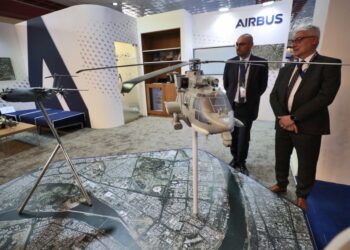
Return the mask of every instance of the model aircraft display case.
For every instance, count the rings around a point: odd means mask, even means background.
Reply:
[[[167,67],[181,61],[181,49],[180,28],[172,29],[141,34],[143,62],[159,62],[159,64],[149,65],[144,65],[144,73],[146,74],[162,68]],[[147,80],[146,81],[147,114],[154,115],[167,116],[164,104],[167,101],[174,101],[176,98],[176,89],[173,82],[169,82],[169,77],[165,74],[163,74]],[[182,73],[180,68],[175,71]]]

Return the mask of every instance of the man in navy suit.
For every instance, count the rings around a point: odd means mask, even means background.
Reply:
[[[276,164],[275,167],[277,183],[270,188],[272,192],[277,193],[286,192],[286,188],[288,184],[288,179],[290,163],[290,158],[293,148],[296,149],[298,160],[298,174],[296,190],[297,200],[297,205],[305,211],[307,210],[307,204],[306,199],[311,191],[315,181],[317,163],[319,155],[322,135],[330,133],[330,123],[328,109],[327,107],[332,103],[340,86],[341,76],[341,66],[332,64],[333,63],[342,63],[339,59],[323,56],[317,53],[316,49],[318,45],[320,36],[320,31],[318,27],[310,25],[298,28],[294,33],[292,43],[294,55],[299,60],[300,64],[292,63],[281,68],[270,96],[270,100],[271,106],[276,117],[275,130],[276,128],[275,147]],[[302,62],[317,62],[326,64],[307,64]]]
[[[230,162],[230,166],[243,173],[249,176],[249,172],[246,166],[246,160],[248,155],[250,136],[250,132],[253,121],[257,119],[259,108],[260,98],[266,89],[268,78],[268,67],[265,59],[253,55],[251,52],[253,45],[253,37],[249,34],[243,34],[238,39],[236,43],[236,51],[238,56],[231,59],[233,61],[243,61],[240,63],[226,63],[223,76],[223,81],[227,96],[231,104],[234,111],[234,117],[243,122],[244,127],[235,127],[232,133],[231,153],[234,159]],[[261,63],[249,63],[249,61],[261,61]]]

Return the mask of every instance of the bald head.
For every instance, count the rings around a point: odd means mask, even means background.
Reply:
[[[253,44],[253,36],[251,34],[247,33],[243,34],[238,38],[244,38],[252,44]]]
[[[253,36],[247,33],[246,34],[242,34],[237,40],[236,45],[236,51],[237,55],[243,58],[244,58],[248,57],[251,52],[251,50],[253,46]]]

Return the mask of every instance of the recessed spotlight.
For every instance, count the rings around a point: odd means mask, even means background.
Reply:
[[[117,6],[119,4],[116,2],[111,3],[114,5],[112,6]]]
[[[218,9],[220,10],[218,11],[222,12],[226,12],[230,9],[227,7],[223,7]]]
[[[275,2],[273,1],[269,1],[262,3],[262,5],[263,7],[271,5]]]

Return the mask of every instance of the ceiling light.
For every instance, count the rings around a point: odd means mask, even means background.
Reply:
[[[220,13],[221,12],[225,12],[229,10],[229,8],[227,7],[221,7],[223,8],[219,8]]]
[[[119,4],[116,2],[111,3],[114,5],[112,6],[117,6]]]
[[[275,2],[273,1],[269,1],[262,3],[262,5],[263,7],[271,5]]]

